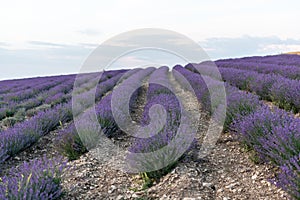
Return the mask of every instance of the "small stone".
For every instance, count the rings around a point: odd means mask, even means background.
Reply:
[[[257,176],[256,174],[252,176],[251,179],[254,180],[258,177]]]
[[[110,194],[114,192],[116,188],[116,186],[112,185],[111,186],[111,187],[109,191],[107,192]]]
[[[213,190],[216,190],[215,184],[214,186],[212,183],[208,183],[204,182],[202,185],[205,187],[209,188]]]
[[[209,187],[213,184],[209,183],[203,183],[202,185],[205,187]]]
[[[18,158],[17,155],[14,159],[18,161],[20,161],[21,160],[19,156]]]
[[[225,188],[230,189],[234,187],[237,183],[232,183],[232,184],[225,186]]]
[[[121,195],[118,195],[116,199],[117,200],[121,200],[125,198]]]

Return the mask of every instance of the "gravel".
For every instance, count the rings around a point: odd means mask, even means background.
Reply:
[[[222,134],[213,150],[207,157],[200,159],[192,152],[186,155],[171,172],[164,176],[151,187],[145,190],[141,190],[142,181],[139,175],[135,174],[129,174],[115,168],[112,163],[105,163],[96,159],[91,152],[83,155],[80,159],[69,163],[75,166],[73,170],[65,172],[63,179],[63,186],[66,192],[64,199],[139,199],[216,199],[220,200],[241,199],[264,199],[281,200],[288,199],[287,194],[283,191],[270,183],[268,180],[274,176],[275,169],[271,166],[266,164],[255,164],[251,159],[251,154],[243,149],[234,136],[229,133]],[[201,111],[201,117],[198,123],[199,129],[196,137],[200,141],[208,127],[207,114]],[[189,99],[190,93],[181,89],[171,76],[171,80],[178,96],[182,99]],[[200,105],[195,102],[181,102],[190,109],[199,109]]]

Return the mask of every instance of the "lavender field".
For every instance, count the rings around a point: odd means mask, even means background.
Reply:
[[[222,81],[218,80],[211,62],[155,68],[105,71],[101,73],[88,73],[76,78],[76,75],[69,75],[0,81],[0,199],[148,199],[156,199],[163,193],[168,193],[173,198],[181,199],[180,190],[173,185],[166,189],[169,183],[165,182],[166,177],[171,176],[183,165],[198,165],[190,170],[201,170],[201,163],[209,163],[209,157],[200,159],[194,156],[201,147],[201,136],[196,135],[191,139],[191,143],[180,157],[174,157],[168,165],[156,170],[146,170],[142,173],[125,173],[112,170],[106,175],[112,179],[116,177],[123,181],[106,184],[103,179],[92,173],[86,175],[89,185],[77,185],[76,181],[84,181],[79,174],[85,173],[77,163],[87,157],[91,148],[86,143],[91,135],[104,134],[107,139],[121,148],[133,153],[142,153],[153,152],[166,146],[175,138],[183,116],[181,106],[191,103],[195,104],[198,113],[201,113],[198,129],[208,129],[203,124],[215,116],[219,108],[226,106],[226,114],[221,139],[225,134],[243,150],[242,155],[254,166],[270,168],[269,174],[261,178],[259,183],[255,182],[257,174],[249,174],[249,181],[254,181],[252,186],[256,187],[263,181],[270,190],[266,199],[300,199],[300,55],[278,55],[274,56],[219,60],[215,62],[221,75]],[[144,138],[135,137],[127,134],[115,118],[114,110],[120,110],[119,117],[126,124],[127,117],[121,112],[123,105],[112,103],[114,98],[123,99],[127,89],[138,87],[130,98],[128,106],[132,120],[144,127],[156,119],[150,118],[151,106],[159,104],[165,109],[166,122],[157,134]],[[211,180],[202,178],[200,171],[195,177],[201,180],[199,188],[192,182],[184,187],[195,188],[200,193],[207,194],[206,199],[225,199],[218,197],[218,193],[232,189]],[[135,166],[142,162],[146,169],[153,165],[153,160],[136,160],[130,157],[126,158]],[[88,121],[94,110],[101,129],[96,128]],[[249,188],[245,187],[239,191],[241,195],[251,199],[262,198],[264,196],[253,196],[246,192]],[[225,86],[226,103],[218,99],[218,92],[221,86]],[[181,99],[168,88],[174,88],[182,92]],[[191,89],[196,97],[196,104],[185,94],[191,94]],[[100,173],[105,174],[109,167],[105,168],[102,162]],[[184,80],[188,81],[192,88],[184,88]],[[235,194],[228,192],[228,199],[234,199]],[[167,155],[159,155],[159,161],[166,159]],[[185,148],[177,146],[175,151],[180,151]],[[214,95],[207,85],[215,89]],[[84,136],[78,133],[78,130],[83,130]],[[96,98],[90,99],[91,93]],[[233,165],[239,160],[233,160]],[[209,99],[212,94],[214,99]],[[160,190],[154,189],[160,186]],[[245,157],[250,156],[252,160]]]

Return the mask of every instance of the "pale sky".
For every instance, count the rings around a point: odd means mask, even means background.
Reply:
[[[79,0],[65,1],[59,0],[44,1],[32,0],[20,1],[14,0],[6,1],[2,0],[0,6],[0,59],[1,79],[57,74],[76,73],[84,61],[97,45],[118,34],[135,29],[144,28],[160,28],[172,30],[185,35],[195,41],[206,50],[209,56],[213,59],[258,55],[277,54],[282,52],[300,50],[300,30],[299,26],[300,12],[300,1],[292,0],[281,1],[275,0],[253,0],[249,1],[235,0],[212,0],[208,1],[194,0],[181,1],[177,0],[168,1],[158,0],[115,0],[105,1],[93,0],[87,1]]]

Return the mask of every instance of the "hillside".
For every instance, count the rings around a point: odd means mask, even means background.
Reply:
[[[107,71],[100,73],[46,77],[16,80],[0,81],[0,172],[1,176],[0,189],[0,199],[52,199],[221,199],[268,199],[272,200],[299,199],[300,139],[300,58],[294,55],[270,56],[220,60],[215,62],[218,68],[210,63],[189,64],[184,66],[123,70]],[[221,78],[216,73],[217,68]]]

